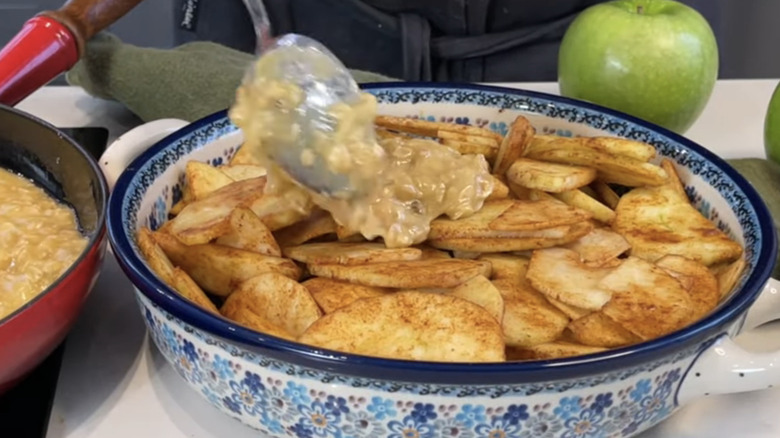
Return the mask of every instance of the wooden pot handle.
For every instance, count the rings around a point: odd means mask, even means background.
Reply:
[[[61,8],[55,11],[45,11],[39,14],[53,19],[65,25],[72,33],[77,42],[80,56],[84,54],[86,42],[95,35],[115,22],[144,0],[68,0]]]
[[[0,52],[0,104],[15,105],[30,94],[50,81],[58,75],[72,68],[84,54],[87,41],[119,19],[143,0],[68,0],[60,10],[43,12],[25,23],[20,31]]]

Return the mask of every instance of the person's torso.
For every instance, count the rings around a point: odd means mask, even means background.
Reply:
[[[292,32],[310,36],[324,43],[349,67],[378,73],[406,80],[463,81],[529,81],[554,80],[556,76],[558,46],[565,30],[577,13],[600,0],[273,0],[263,0],[275,35]],[[254,28],[242,0],[179,0],[181,7],[177,18],[179,43],[194,39],[214,41],[247,52],[255,51]]]

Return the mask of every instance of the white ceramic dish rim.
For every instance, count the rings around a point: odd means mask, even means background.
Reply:
[[[760,235],[759,262],[745,281],[742,290],[734,294],[728,303],[712,315],[681,331],[646,343],[593,355],[557,360],[506,364],[448,364],[378,359],[320,350],[262,335],[201,311],[177,296],[153,275],[128,245],[129,241],[121,232],[122,214],[121,203],[127,189],[138,169],[153,157],[185,136],[225,118],[225,112],[221,111],[194,123],[168,136],[137,158],[120,177],[110,203],[109,222],[117,226],[109,227],[111,242],[123,268],[137,286],[154,302],[193,326],[200,328],[230,342],[250,349],[261,349],[263,353],[281,360],[315,368],[334,370],[347,365],[343,372],[351,374],[374,376],[387,371],[402,372],[406,381],[460,381],[459,376],[490,373],[493,377],[481,383],[538,380],[541,372],[547,380],[559,371],[569,376],[573,374],[582,375],[640,364],[655,357],[674,353],[706,340],[744,313],[756,298],[769,277],[771,266],[766,260],[774,260],[776,245],[774,231],[765,206],[756,192],[742,177],[720,158],[698,145],[673,133],[625,115],[589,104],[541,93],[487,86],[452,84],[401,84],[375,84],[364,87],[370,90],[389,88],[422,88],[434,90],[453,90],[466,89],[526,96],[530,98],[568,106],[582,107],[592,112],[602,113],[612,118],[629,122],[656,133],[696,153],[726,174],[745,194],[757,215]]]

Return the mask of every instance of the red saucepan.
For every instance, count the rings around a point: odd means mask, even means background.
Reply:
[[[95,160],[79,145],[53,126],[11,107],[54,78],[72,67],[83,53],[85,42],[138,4],[142,0],[70,0],[60,10],[41,13],[24,24],[22,31],[0,52],[0,168],[8,169],[31,179],[52,196],[74,208],[83,234],[89,238],[89,244],[74,264],[56,281],[34,299],[0,321],[0,395],[11,388],[47,357],[65,337],[75,321],[98,275],[105,250],[105,218],[108,190],[104,176]]]

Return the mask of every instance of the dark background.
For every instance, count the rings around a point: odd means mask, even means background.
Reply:
[[[780,49],[777,44],[780,39],[780,26],[776,23],[780,13],[780,0],[683,0],[683,2],[695,7],[709,20],[718,40],[721,56],[721,79],[746,78],[780,78]],[[174,14],[175,2],[171,0],[147,0],[110,29],[125,41],[142,46],[171,47],[174,42]],[[65,0],[0,0],[0,44],[4,44],[14,35],[25,20],[41,10],[58,8]]]

